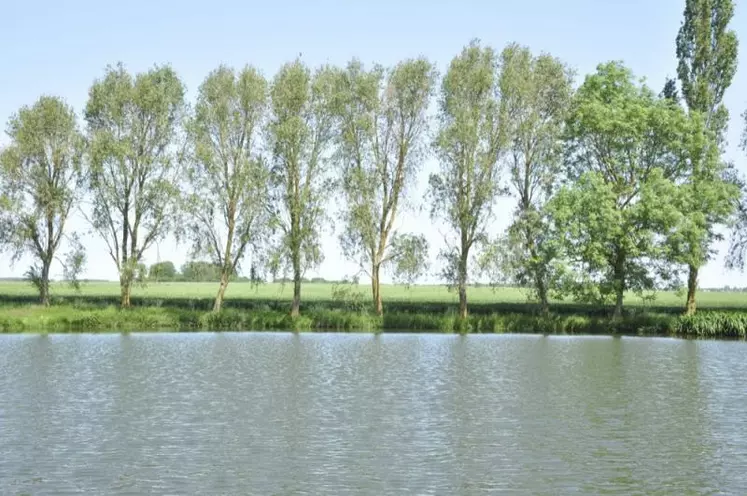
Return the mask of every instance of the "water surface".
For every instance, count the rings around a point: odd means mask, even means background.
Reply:
[[[205,334],[0,336],[0,494],[62,495],[67,494],[324,495],[379,494],[747,494],[747,344],[737,342],[623,338],[581,338],[526,336],[360,335],[325,334]]]

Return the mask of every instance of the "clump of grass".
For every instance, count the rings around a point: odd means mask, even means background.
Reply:
[[[175,312],[160,308],[147,307],[124,310],[115,307],[95,308],[78,308],[71,306],[54,306],[50,307],[32,306],[6,308],[0,317],[0,328],[5,332],[92,332],[154,330],[176,330],[184,328],[193,316],[183,312]]]
[[[675,329],[676,334],[687,336],[706,337],[739,338],[747,338],[747,313],[700,312],[694,315],[680,317],[677,322]]]

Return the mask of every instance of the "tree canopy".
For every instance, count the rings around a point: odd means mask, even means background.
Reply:
[[[37,288],[42,305],[50,305],[49,283],[51,266],[59,249],[65,238],[65,227],[82,194],[82,160],[85,148],[83,136],[79,131],[74,110],[59,98],[44,95],[33,106],[24,106],[8,120],[7,133],[11,144],[0,153],[0,221],[2,225],[0,232],[2,247],[10,251],[15,260],[26,254],[32,255],[34,262],[26,274]],[[82,261],[81,254],[67,257],[66,272],[74,279]],[[76,242],[72,247],[79,253],[79,246]]]
[[[149,247],[179,227],[179,198],[182,175],[178,154],[183,147],[178,141],[185,110],[184,87],[174,70],[167,66],[157,67],[133,76],[120,64],[108,67],[104,77],[94,82],[90,90],[85,112],[90,146],[88,177],[93,206],[89,219],[93,228],[105,242],[110,256],[119,271],[123,307],[130,307],[130,295],[136,267]]]
[[[705,144],[707,139],[702,120],[690,118],[682,109],[665,98],[659,98],[648,88],[637,83],[631,71],[617,61],[599,65],[596,73],[588,76],[575,95],[567,121],[565,139],[566,183],[550,201],[553,234],[560,242],[570,270],[566,276],[567,291],[579,298],[599,303],[614,298],[614,316],[622,315],[625,290],[643,291],[656,288],[659,283],[672,277],[671,266],[665,258],[666,248],[660,236],[678,228],[679,214],[666,200],[678,191],[677,186],[689,171],[687,148]]]

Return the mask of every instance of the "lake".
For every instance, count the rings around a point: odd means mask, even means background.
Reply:
[[[588,337],[318,334],[194,334],[68,335],[0,335],[0,494],[64,495],[69,494],[289,495],[414,494],[420,495],[525,494],[747,494],[747,343],[640,338]]]

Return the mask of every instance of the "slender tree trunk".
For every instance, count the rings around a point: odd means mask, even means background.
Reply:
[[[372,269],[372,288],[374,309],[377,315],[383,315],[383,304],[380,287],[380,266],[376,264],[373,264]]]
[[[40,301],[43,306],[50,306],[49,276],[51,263],[51,259],[49,260],[43,260],[42,265],[42,270],[40,282],[39,287],[40,297]]]
[[[685,311],[686,315],[692,315],[696,313],[696,293],[698,281],[698,273],[699,271],[697,267],[691,265],[689,266],[688,283],[688,289],[687,296],[686,307]]]
[[[534,276],[535,287],[540,304],[542,314],[549,314],[548,289],[544,277],[543,270],[536,265],[537,256],[537,252],[532,238],[533,234],[531,230],[528,228],[525,234],[527,237],[527,249],[533,260],[531,270]]]
[[[235,216],[235,207],[232,203],[228,215],[229,215],[228,228],[228,235],[226,238],[226,249],[223,258],[223,266],[221,267],[220,280],[220,286],[218,286],[218,293],[215,297],[215,303],[213,307],[213,312],[220,312],[220,309],[223,308],[223,299],[226,294],[226,289],[228,286],[228,282],[234,269],[232,261],[233,235],[236,222],[234,218]]]
[[[618,253],[616,263],[614,269],[614,282],[616,298],[613,315],[613,319],[620,319],[622,316],[625,286],[625,277],[624,268],[625,258],[623,253]]]
[[[546,316],[549,312],[548,292],[546,285],[541,275],[537,274],[536,277],[536,282],[535,282],[541,307],[541,313]]]
[[[132,277],[125,274],[125,275],[120,276],[121,302],[121,308],[131,308],[131,295],[132,281]]]
[[[232,251],[235,228],[236,202],[232,200],[228,209],[228,230],[226,240],[226,244],[224,252],[219,289],[215,299],[213,311],[217,312],[221,311],[225,293],[229,282],[230,277],[233,272],[234,268],[232,261]]]
[[[462,253],[460,257],[458,269],[458,282],[459,304],[459,315],[461,319],[466,319],[468,315],[467,300],[467,269],[468,251],[463,248]]]
[[[291,317],[298,317],[300,314],[301,288],[301,276],[300,257],[300,253],[297,252],[293,254],[293,264],[294,280],[293,297],[291,309]]]
[[[220,283],[218,291],[214,304],[213,311],[216,312],[221,312],[222,306],[224,300],[225,292],[229,283],[229,272],[228,268],[224,266],[222,270],[221,275]]]
[[[616,290],[616,301],[613,313],[613,319],[617,320],[621,318],[623,309],[624,294],[624,290],[618,287]]]

